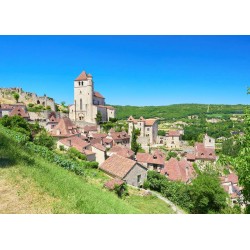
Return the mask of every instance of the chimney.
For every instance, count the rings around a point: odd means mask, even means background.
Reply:
[[[71,147],[71,139],[66,140],[68,141],[68,146]]]

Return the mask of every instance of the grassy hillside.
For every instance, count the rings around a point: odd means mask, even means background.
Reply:
[[[142,116],[146,118],[155,117],[164,119],[169,120],[173,119],[186,118],[190,115],[198,115],[206,112],[209,116],[213,114],[217,116],[223,114],[243,114],[246,105],[209,105],[209,113],[208,110],[208,105],[202,104],[173,104],[175,105],[163,106],[122,106],[112,105],[116,108],[117,114],[117,119],[127,119],[131,114],[136,118]]]
[[[78,214],[82,213],[87,214],[127,214],[131,213],[135,214],[142,213],[174,213],[168,205],[155,197],[141,196],[140,192],[136,190],[132,191],[129,197],[123,199],[119,199],[116,194],[103,188],[103,183],[110,178],[98,170],[89,168],[84,176],[79,176],[54,164],[48,162],[36,154],[24,149],[16,142],[0,132],[0,190],[1,194],[0,201],[0,213],[73,213]]]

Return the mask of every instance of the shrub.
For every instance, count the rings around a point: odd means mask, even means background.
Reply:
[[[53,137],[49,135],[46,131],[43,131],[35,137],[34,142],[37,145],[44,146],[50,149],[53,149],[55,146],[55,142]]]
[[[65,151],[65,149],[63,145],[60,145],[59,148],[60,151]]]
[[[87,158],[87,157],[81,153],[76,149],[72,147],[67,151],[67,155],[68,154],[70,158],[75,159],[85,160],[86,162]]]

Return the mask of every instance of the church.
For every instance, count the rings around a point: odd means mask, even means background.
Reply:
[[[92,74],[87,74],[84,70],[74,81],[74,104],[69,106],[69,117],[72,121],[85,123],[96,124],[96,117],[99,110],[102,116],[102,122],[109,121],[110,118],[115,118],[115,110],[113,107],[105,105],[105,98],[98,92],[94,90],[94,84]]]

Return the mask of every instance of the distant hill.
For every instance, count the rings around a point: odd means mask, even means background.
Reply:
[[[173,104],[175,105],[161,106],[127,106],[111,105],[116,108],[117,119],[127,119],[131,114],[136,118],[142,116],[145,118],[155,117],[159,118],[163,120],[172,120],[173,118],[178,119],[182,118],[186,118],[191,115],[196,115],[205,114],[219,116],[227,115],[232,114],[243,114],[245,109],[248,105],[218,105],[196,104]]]

